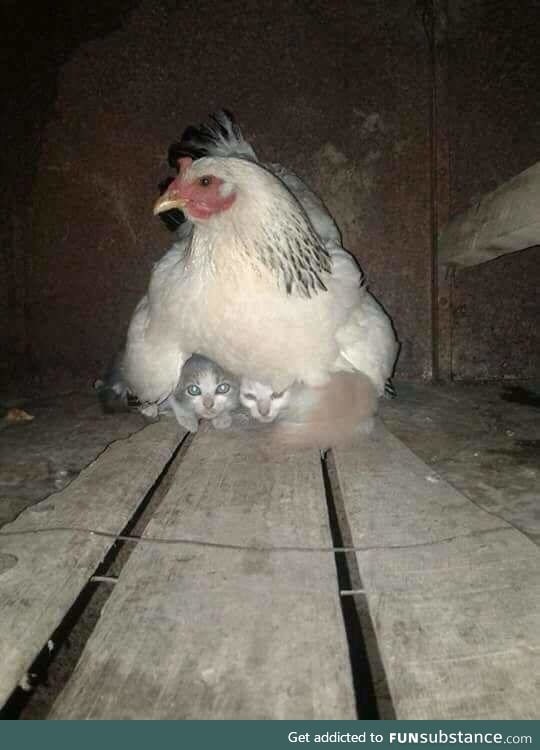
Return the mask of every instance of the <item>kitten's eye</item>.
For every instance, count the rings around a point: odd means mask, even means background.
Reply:
[[[222,383],[217,386],[217,387],[215,392],[219,394],[225,394],[229,392],[231,387],[228,383]]]
[[[186,392],[188,395],[193,396],[197,396],[201,395],[201,389],[196,385],[192,384],[187,387]]]
[[[244,398],[248,400],[255,400],[256,398],[254,394],[249,393],[245,393],[244,395],[243,393]]]
[[[282,397],[284,393],[284,391],[282,392],[274,392],[271,394],[271,398],[272,400],[277,399]]]
[[[207,187],[212,184],[213,180],[212,176],[207,175],[202,177],[198,180],[199,184],[203,187]]]

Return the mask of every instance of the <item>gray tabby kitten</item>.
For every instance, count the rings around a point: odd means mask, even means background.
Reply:
[[[164,410],[172,409],[178,422],[192,432],[197,432],[199,419],[209,419],[216,429],[225,429],[231,426],[232,422],[231,412],[238,404],[239,382],[232,374],[226,371],[213,361],[201,355],[194,354],[183,366],[179,382],[175,391],[175,399],[169,399]]]

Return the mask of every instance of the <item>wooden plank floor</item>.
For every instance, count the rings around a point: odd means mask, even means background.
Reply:
[[[335,452],[337,475],[354,545],[365,549],[356,553],[360,575],[367,594],[368,605],[398,719],[537,719],[540,714],[538,679],[540,672],[540,551],[532,541],[498,517],[487,513],[439,478],[381,425],[374,436],[353,450]]]
[[[55,702],[52,718],[288,718],[354,719],[356,714],[352,674],[341,607],[319,455],[266,456],[254,434],[201,432],[170,471],[163,497],[127,561],[73,672]],[[539,716],[537,682],[540,642],[539,548],[507,522],[479,508],[438,477],[380,424],[373,435],[350,449],[335,451],[327,461],[343,537],[356,547],[355,585],[363,589],[397,719],[527,719]],[[26,512],[0,532],[0,694],[4,702],[74,601],[114,541],[73,529],[96,528],[120,533],[171,456],[180,439],[174,421],[164,420],[109,448],[65,490]],[[17,536],[9,533],[47,527],[48,533]]]
[[[114,443],[65,490],[24,511],[15,521],[0,529],[0,707],[6,701],[64,617],[115,540],[68,529],[85,527],[101,529],[117,535],[124,528],[172,455],[181,437],[174,422],[162,420],[126,439]],[[19,535],[21,531],[29,532],[39,528],[52,530],[46,533]],[[69,531],[52,531],[59,526]]]
[[[279,547],[332,547],[319,457],[317,453],[278,458],[265,457],[253,437],[210,432],[199,434],[187,452],[166,495],[146,529],[145,538],[184,538],[205,540],[218,546],[140,543],[130,557],[71,678],[56,703],[52,718],[267,719],[355,719],[356,713],[347,646],[338,593],[334,559],[331,551],[303,552]]]

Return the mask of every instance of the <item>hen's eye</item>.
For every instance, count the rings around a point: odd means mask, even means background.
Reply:
[[[204,176],[199,179],[199,184],[204,187],[205,187],[209,186],[212,182],[212,177],[210,176]]]
[[[186,391],[188,395],[193,396],[197,396],[201,395],[201,389],[197,386],[192,384],[187,387]]]
[[[255,400],[255,395],[250,393],[245,393],[244,395],[243,393],[244,398],[248,400]]]
[[[216,389],[216,393],[221,394],[225,394],[229,392],[230,390],[230,385],[227,383],[222,383],[218,385]]]

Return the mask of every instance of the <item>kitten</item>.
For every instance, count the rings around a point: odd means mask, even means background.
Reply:
[[[271,436],[274,446],[282,448],[318,448],[324,453],[329,447],[347,444],[359,435],[368,433],[372,430],[377,406],[377,395],[376,390],[369,378],[361,373],[340,372],[332,375],[326,385],[316,388],[297,383],[281,393],[272,392],[272,387],[243,377],[240,389],[240,402],[247,408],[254,419],[260,422],[276,422],[272,427]]]
[[[183,366],[179,382],[174,394],[174,398],[169,398],[166,403],[165,410],[172,409],[179,423],[184,427],[193,432],[197,432],[199,419],[210,420],[215,429],[225,429],[231,426],[232,422],[231,412],[238,404],[239,383],[237,379],[211,360],[201,355],[194,354]]]
[[[374,417],[377,410],[377,391],[372,381],[365,374],[358,372],[341,372],[332,374],[326,385],[317,388],[298,384],[292,386],[290,403],[285,417],[276,424],[272,436],[275,444],[281,448],[319,448],[323,455],[328,448],[351,444],[358,436],[370,433],[374,426]]]
[[[240,389],[240,401],[243,406],[247,408],[252,418],[258,421],[266,423],[273,422],[288,407],[290,399],[290,390],[287,389],[281,392],[274,392],[270,386],[247,378],[242,378]]]

